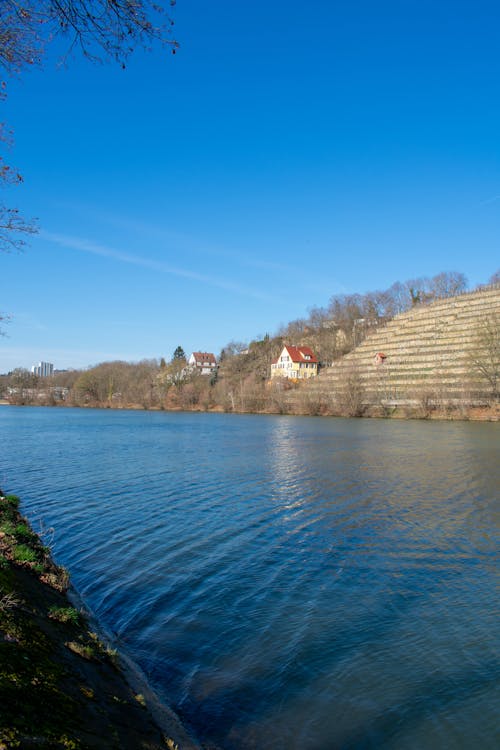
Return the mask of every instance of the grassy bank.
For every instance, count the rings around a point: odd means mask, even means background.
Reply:
[[[175,726],[173,733],[153,719],[151,708],[143,693],[136,692],[130,685],[118,655],[107,647],[91,629],[88,618],[72,605],[68,596],[69,578],[66,570],[54,564],[49,551],[19,511],[19,499],[13,495],[2,496],[0,492],[0,748],[67,748],[71,750],[99,749],[146,750],[184,749],[197,747],[183,732],[181,726]]]

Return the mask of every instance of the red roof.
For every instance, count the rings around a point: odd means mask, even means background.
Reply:
[[[284,345],[290,357],[292,362],[306,362],[319,363],[314,353],[310,347],[304,346],[297,347],[289,345]],[[275,363],[279,360],[279,356],[275,361]]]
[[[215,357],[213,353],[203,352],[193,352],[192,355],[197,363],[208,363],[212,365],[216,365],[216,361]]]

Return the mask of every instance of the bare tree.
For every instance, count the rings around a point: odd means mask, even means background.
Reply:
[[[293,386],[289,383],[285,383],[286,378],[279,378],[271,381],[267,394],[267,400],[271,411],[281,414],[286,414],[290,409],[289,396],[289,392]]]
[[[440,299],[452,297],[462,293],[467,289],[467,280],[464,274],[456,271],[450,271],[448,272],[442,272],[433,277],[430,281],[430,293],[433,299]]]
[[[36,221],[24,219],[17,208],[7,207],[0,201],[0,251],[7,252],[14,250],[21,250],[26,244],[26,236],[35,233],[37,229]],[[0,189],[4,189],[10,185],[19,185],[24,180],[17,170],[6,163],[2,155],[0,155]],[[12,145],[12,136],[3,123],[0,123],[0,143],[6,149]],[[3,88],[0,92],[0,103],[5,97],[5,93]]]
[[[364,405],[363,401],[365,392],[362,380],[356,365],[354,364],[343,368],[339,373],[335,395],[335,401],[341,416],[352,417],[358,417],[362,415],[364,411]]]
[[[151,48],[155,43],[175,51],[179,45],[172,37],[173,20],[162,3],[157,3],[152,0],[2,0],[2,12],[0,16],[0,65],[10,73],[19,73],[26,65],[40,64],[46,45],[59,35],[68,38],[68,55],[76,49],[90,59],[98,61],[109,58],[123,65],[136,47]],[[171,8],[176,3],[172,0],[168,4]]]
[[[407,285],[397,281],[387,291],[390,302],[390,308],[393,316],[406,311],[410,309],[412,302]]]
[[[12,403],[20,404],[31,403],[34,399],[36,394],[36,390],[39,383],[39,378],[24,368],[16,368],[10,375],[10,385],[12,389],[10,398]]]
[[[243,353],[247,350],[248,346],[245,342],[235,341],[231,341],[224,346],[220,353],[219,362],[229,358]]]
[[[0,323],[4,323],[9,322],[10,318],[10,316],[0,312]],[[6,335],[5,331],[1,328],[0,329],[0,336],[4,336]]]
[[[495,313],[482,320],[476,330],[474,346],[470,356],[471,366],[481,379],[487,382],[493,399],[498,400],[500,394],[499,390],[500,386],[500,313]]]

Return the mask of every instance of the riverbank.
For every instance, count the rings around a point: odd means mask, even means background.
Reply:
[[[161,704],[129,660],[112,649],[95,631],[91,618],[76,606],[76,594],[72,594],[67,571],[53,563],[49,549],[33,531],[19,511],[19,499],[13,495],[2,496],[0,492],[0,706],[0,750],[11,748],[67,748],[71,750],[166,750],[195,750],[201,746],[189,735],[173,712]]]
[[[225,409],[219,406],[204,408],[198,404],[187,407],[146,407],[137,403],[113,404],[96,402],[83,405],[63,402],[56,404],[25,403],[15,404],[5,401],[0,401],[0,406],[45,406],[65,408],[98,409],[120,411],[137,411],[203,413],[219,414],[224,413],[266,415],[310,416],[331,417],[350,417],[370,419],[380,419],[455,421],[500,422],[500,403],[478,406],[449,405],[445,407],[433,405],[425,402],[401,404],[390,404],[364,407],[354,414],[344,413],[331,409],[328,404],[319,400],[314,402],[310,401],[295,409],[293,404],[285,403],[273,410],[268,408],[251,410]]]

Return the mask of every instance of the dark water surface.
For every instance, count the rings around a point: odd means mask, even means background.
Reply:
[[[498,722],[499,643],[496,598],[499,513],[499,424],[411,422],[0,407],[0,487],[21,496],[24,510],[37,530],[55,527],[54,555],[70,571],[75,585],[102,623],[116,634],[162,696],[204,739],[225,749],[324,750],[359,748],[496,750],[500,745]]]

